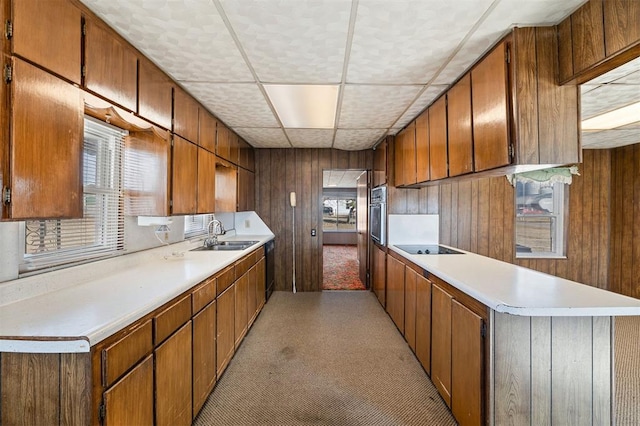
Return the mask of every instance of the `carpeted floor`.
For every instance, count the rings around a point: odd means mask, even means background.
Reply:
[[[266,305],[196,420],[195,425],[433,425],[455,425],[455,421],[434,387],[403,339],[372,293],[364,292],[327,292],[301,293],[275,292]]]
[[[640,426],[640,317],[616,317],[615,322],[615,361],[616,411],[616,426]]]
[[[365,290],[365,285],[359,280],[359,265],[357,255],[357,246],[335,245],[323,245],[323,290]]]

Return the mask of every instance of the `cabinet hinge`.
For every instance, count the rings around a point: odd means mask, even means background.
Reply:
[[[171,137],[171,147],[174,147],[174,137]]]
[[[81,68],[81,75],[83,78],[86,77],[86,65],[83,65]]]
[[[7,39],[11,39],[13,35],[13,26],[11,21],[10,20],[6,20],[5,25],[5,35]]]
[[[82,25],[82,35],[85,36],[86,36],[86,22],[83,22]]]
[[[8,64],[5,64],[4,69],[4,79],[7,84],[11,82],[12,80],[12,66]]]
[[[11,203],[11,189],[7,187],[4,187],[2,193],[2,200],[3,204],[7,205]]]
[[[106,408],[104,404],[105,403],[101,403],[99,407],[99,419],[101,422],[105,419],[106,415]]]
[[[482,322],[481,331],[481,337],[484,338],[486,337],[487,330],[486,329],[486,323],[484,322]]]
[[[510,63],[510,49],[508,48],[506,48],[505,53],[505,61],[508,63]]]
[[[510,159],[513,160],[515,155],[514,149],[514,145],[513,144],[509,144],[508,149],[508,154]]]
[[[172,209],[173,205],[173,200],[170,200],[169,203],[169,205]]]

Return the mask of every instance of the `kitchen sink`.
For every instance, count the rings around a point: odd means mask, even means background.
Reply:
[[[204,245],[190,250],[191,251],[240,251],[245,249],[259,242],[257,241],[222,241],[215,245],[209,246]]]

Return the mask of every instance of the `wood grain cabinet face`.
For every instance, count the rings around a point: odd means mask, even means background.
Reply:
[[[137,57],[134,51],[105,27],[90,20],[86,20],[85,50],[85,63],[86,73],[84,81],[85,87],[91,91],[102,96],[131,111],[137,111]]]
[[[13,79],[10,85],[11,97],[13,106],[10,118],[11,165],[10,186],[12,193],[9,215],[12,219],[63,218],[78,218],[83,216],[83,192],[81,171],[83,142],[83,100],[79,89],[17,58],[13,58]]]
[[[108,390],[104,394],[104,403],[105,409],[104,426],[116,426],[125,424],[138,425],[153,425],[154,415],[153,363],[153,358],[150,354],[148,357]]]
[[[174,142],[172,160],[173,164],[172,171],[172,197],[173,201],[172,214],[192,214],[196,213],[197,207],[197,192],[198,176],[197,172],[198,156],[198,147],[185,139],[178,136],[174,136]]]
[[[229,146],[230,156],[228,160],[234,164],[238,165],[240,163],[239,158],[239,139],[237,135],[233,132],[229,130]]]
[[[387,256],[387,275],[386,283],[387,287],[386,302],[386,308],[388,313],[400,331],[403,335],[405,326],[404,321],[404,308],[405,266],[401,261],[391,256]]]
[[[193,317],[193,418],[197,415],[215,385],[217,364],[216,361],[216,314],[217,308],[215,299],[201,311]]]
[[[590,67],[605,58],[604,22],[603,13],[603,0],[590,0],[576,11],[572,16],[572,36],[574,73],[578,73]]]
[[[107,387],[111,386],[120,376],[145,356],[151,353],[153,348],[152,329],[152,324],[150,319],[121,339],[103,350],[102,358],[103,366],[103,385]]]
[[[199,143],[198,135],[199,129],[199,105],[192,97],[183,90],[175,86],[174,91],[174,125],[173,132],[190,141],[195,144]]]
[[[258,305],[258,313],[264,305],[266,301],[266,260],[264,256],[257,262],[256,269],[256,294]]]
[[[257,265],[254,265],[248,272],[247,308],[248,322],[248,328],[250,328],[254,321],[256,317],[258,311],[257,288]]]
[[[239,167],[238,172],[238,211],[253,211],[255,208],[255,177],[254,173]]]
[[[205,149],[212,153],[215,153],[215,144],[217,121],[210,113],[203,108],[199,108],[199,136],[198,138],[200,146]]]
[[[236,351],[239,346],[247,331],[248,319],[248,303],[249,281],[249,275],[248,272],[239,277],[234,286],[235,292],[235,345]]]
[[[605,33],[604,38],[606,43],[605,50],[608,57],[623,49],[631,45],[640,41],[640,2],[633,0],[607,0],[603,2],[604,10],[604,27]]]
[[[155,393],[156,397],[155,412],[156,419],[155,424],[168,426],[191,425],[193,417],[192,412],[192,322],[189,321],[155,350]]]
[[[373,245],[373,290],[383,308],[386,307],[386,253],[376,245]]]
[[[451,352],[452,345],[451,322],[452,296],[436,285],[432,285],[432,319],[431,370],[431,379],[441,395],[448,407],[451,407]]]
[[[226,160],[231,161],[230,135],[229,129],[222,123],[218,122],[216,130],[216,154],[217,156]]]
[[[215,192],[216,200],[216,212],[235,212],[237,207],[237,184],[238,174],[236,166],[233,165],[225,161],[218,159],[216,163],[216,188]]]
[[[217,297],[217,313],[216,346],[217,377],[220,378],[227,366],[234,353],[235,347],[235,292],[234,285],[232,285]]]
[[[425,182],[430,180],[429,157],[429,133],[428,110],[422,113],[415,121],[415,146],[416,168],[416,183]]]
[[[405,296],[404,305],[405,307],[404,312],[405,316],[404,323],[404,333],[405,339],[412,350],[415,354],[416,346],[416,290],[418,274],[414,270],[407,266],[405,266]]]
[[[377,146],[374,152],[373,179],[373,186],[379,186],[387,183],[387,150],[388,144],[386,140],[384,140]]]
[[[215,189],[216,155],[200,147],[198,149],[198,163],[197,174],[198,178],[197,193],[197,211],[199,214],[208,213],[213,213],[215,210]]]
[[[67,0],[49,0],[45,1],[31,0],[12,1],[13,13],[13,26],[12,47],[13,53],[34,62],[47,69],[76,84],[81,84],[81,11],[71,2]]]
[[[508,165],[510,161],[509,152],[510,139],[509,134],[509,123],[508,82],[506,56],[506,43],[502,42],[471,70],[473,137],[475,171],[482,171]]]
[[[448,105],[447,123],[448,141],[449,176],[457,176],[469,173],[473,171],[473,138],[471,118],[471,81],[469,73],[464,75],[447,93]]]
[[[395,136],[394,143],[394,185],[396,187],[405,185],[404,174],[404,145],[406,137],[406,133],[402,131]]]
[[[172,91],[173,85],[170,79],[162,71],[149,61],[145,59],[140,59],[139,64],[138,95],[138,114],[148,120],[167,130],[171,130],[172,110]]]
[[[416,356],[427,373],[431,375],[431,282],[426,278],[417,274],[416,281],[416,335],[415,352]]]
[[[447,131],[447,117],[446,96],[441,96],[429,109],[429,129],[430,151],[430,174],[431,180],[436,180],[448,177]]]

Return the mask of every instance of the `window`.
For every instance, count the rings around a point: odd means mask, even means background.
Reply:
[[[565,253],[565,211],[566,207],[565,190],[565,184],[557,182],[538,182],[516,178],[515,182],[516,212],[516,258],[537,257],[563,257]]]
[[[342,189],[333,189],[332,191],[323,191],[323,231],[334,232],[356,232],[356,193],[354,189],[340,190]]]
[[[125,136],[128,132],[85,116],[84,125],[83,168],[83,219],[34,220],[25,222],[25,251],[21,271],[26,272],[66,264],[71,264],[116,254],[123,249],[124,242],[123,199],[121,183],[122,179],[122,156]]]
[[[204,214],[200,215],[188,215],[184,217],[184,230],[185,238],[189,238],[208,234],[207,233],[207,227],[209,223],[213,218],[213,214]]]

